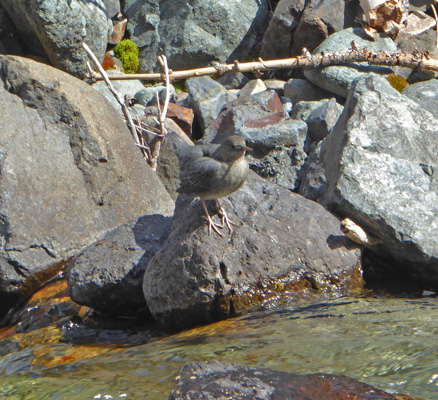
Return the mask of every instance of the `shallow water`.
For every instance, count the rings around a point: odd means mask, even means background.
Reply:
[[[32,400],[119,398],[128,399],[166,399],[174,385],[175,378],[184,363],[196,360],[219,360],[298,373],[314,373],[319,372],[343,374],[387,391],[407,394],[424,399],[438,399],[438,298],[409,299],[348,297],[300,307],[292,305],[281,309],[257,311],[240,317],[159,339],[155,339],[146,344],[125,349],[107,349],[106,353],[88,359],[25,372],[0,375],[0,397],[5,396],[9,399]],[[52,355],[65,354],[68,344],[53,344],[51,350]],[[40,344],[30,348],[35,352]]]

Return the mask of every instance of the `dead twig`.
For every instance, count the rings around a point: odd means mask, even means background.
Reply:
[[[172,81],[188,78],[211,75],[217,75],[232,72],[250,72],[280,69],[294,69],[299,68],[308,69],[348,63],[352,63],[365,62],[371,65],[398,66],[406,67],[414,69],[438,71],[438,60],[431,58],[428,52],[423,53],[417,52],[405,52],[372,51],[365,48],[360,48],[355,45],[350,49],[339,51],[326,51],[319,54],[311,54],[303,53],[302,55],[292,58],[277,60],[261,60],[253,62],[241,63],[236,61],[232,64],[220,64],[220,68],[213,66],[183,71],[172,71]],[[140,74],[111,75],[110,80],[127,80],[136,79],[152,81],[163,81],[163,73],[147,73]],[[102,80],[102,76],[96,75],[95,80]]]
[[[120,95],[115,89],[112,84],[108,76],[104,70],[96,57],[92,51],[86,43],[83,43],[83,46],[88,56],[93,62],[98,70],[102,78],[105,82],[107,84],[108,88],[122,108],[123,115],[128,124],[128,126],[135,141],[137,146],[141,149],[144,157],[149,163],[151,159],[151,154],[150,150],[147,145],[143,142],[141,135],[139,136],[131,115],[126,105],[124,100]],[[88,68],[92,68],[89,65],[88,63]],[[94,75],[92,78],[95,79]]]
[[[162,54],[158,59],[163,69],[165,76],[166,95],[164,104],[163,109],[161,109],[158,92],[156,95],[157,101],[158,115],[160,131],[160,135],[156,135],[151,144],[152,150],[151,163],[150,163],[153,170],[156,170],[157,166],[157,162],[161,148],[161,146],[167,133],[165,126],[165,122],[169,103],[170,99],[170,73],[167,62],[167,58]]]

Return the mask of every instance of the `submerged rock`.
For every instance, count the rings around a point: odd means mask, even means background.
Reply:
[[[293,373],[260,368],[252,368],[232,363],[210,361],[208,362],[191,362],[183,366],[174,389],[169,396],[169,400],[187,400],[196,398],[214,400],[230,399],[237,400],[254,400],[258,399],[273,400],[341,400],[345,399],[366,400],[370,399],[377,400],[393,400],[400,399],[399,395],[394,395],[378,389],[372,386],[341,375],[323,374],[313,374],[301,375]],[[406,400],[416,400],[409,396],[402,396]]]

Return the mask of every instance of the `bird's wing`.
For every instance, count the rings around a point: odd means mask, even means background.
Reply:
[[[209,157],[201,157],[201,158],[194,160],[189,166],[186,171],[182,174],[180,187],[177,190],[178,193],[198,195],[207,192],[211,190],[211,186],[216,176],[224,174],[227,167],[224,163],[219,162]]]

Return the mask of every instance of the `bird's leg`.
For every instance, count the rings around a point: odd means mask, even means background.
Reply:
[[[231,225],[237,226],[237,224],[230,220],[227,215],[225,211],[216,198],[216,202],[218,207],[218,215],[220,216],[221,220],[222,226],[226,225],[228,228],[230,234],[232,232],[232,228]]]
[[[215,223],[210,216],[207,209],[204,199],[201,199],[202,204],[206,215],[206,217],[208,224],[208,234],[210,235],[212,228],[214,232],[215,232],[221,237],[223,237],[223,235],[220,231],[219,229],[220,229],[224,226],[221,226]]]

